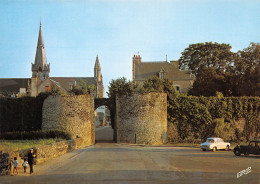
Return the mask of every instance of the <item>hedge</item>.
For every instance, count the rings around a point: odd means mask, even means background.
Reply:
[[[72,139],[72,135],[70,133],[62,131],[55,130],[53,131],[39,131],[21,132],[4,132],[0,134],[0,139],[5,140],[35,140],[44,139],[59,138],[68,140]]]
[[[42,110],[43,102],[47,95],[41,95],[37,97],[32,97],[10,98],[1,98],[0,96],[0,132],[5,132],[26,131],[32,131],[41,130],[42,118]]]
[[[209,136],[216,136],[216,129],[220,129],[217,126],[216,120],[223,119],[226,125],[221,127],[224,127],[222,131],[224,137],[225,127],[233,127],[233,132],[236,132],[237,139],[240,137],[244,137],[248,140],[253,138],[254,136],[258,136],[260,132],[259,107],[260,101],[260,97],[198,97],[182,95],[178,95],[173,98],[168,98],[168,123],[175,123],[177,127],[179,136],[182,140],[188,137],[187,129],[191,130],[195,138],[205,139]],[[245,118],[245,124],[244,131],[240,132],[236,130],[235,123],[239,118]]]

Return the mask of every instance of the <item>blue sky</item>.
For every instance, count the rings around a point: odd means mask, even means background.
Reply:
[[[47,62],[51,64],[50,76],[57,77],[74,77],[93,76],[94,63],[97,53],[99,57],[106,91],[110,81],[123,76],[132,80],[132,56],[138,52],[144,61],[164,61],[166,53],[169,60],[178,60],[182,52],[190,44],[210,41],[214,42],[231,44],[233,51],[242,50],[248,46],[250,42],[260,42],[260,0],[164,0],[134,0],[130,1],[110,0],[104,1],[62,0],[38,1],[30,0],[8,1],[0,0],[0,78],[31,78],[31,63],[34,62],[40,21],[41,20],[47,58]]]

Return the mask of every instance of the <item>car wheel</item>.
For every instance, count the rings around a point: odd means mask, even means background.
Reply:
[[[238,150],[235,150],[234,154],[237,156],[240,156],[241,152],[240,154],[240,150],[236,149]]]
[[[217,147],[213,147],[213,152],[217,151]]]
[[[206,151],[206,149],[202,149],[202,151]]]
[[[229,145],[227,145],[225,149],[227,152],[229,149]]]

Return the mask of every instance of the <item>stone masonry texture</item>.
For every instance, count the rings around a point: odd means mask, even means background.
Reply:
[[[129,96],[124,95],[122,96],[117,96],[116,103],[116,126],[117,142],[120,143],[153,144],[164,144],[167,140],[167,95],[164,93],[149,93],[147,94],[136,94]]]
[[[11,168],[11,158],[10,158],[8,153],[4,153],[0,152],[0,176],[2,175],[6,175],[10,174]]]
[[[43,105],[42,122],[42,130],[61,130],[66,131],[71,133],[74,138],[80,137],[84,139],[86,145],[90,145],[95,143],[95,135],[94,112],[94,97],[90,95],[80,95],[78,96],[50,96],[45,100]]]

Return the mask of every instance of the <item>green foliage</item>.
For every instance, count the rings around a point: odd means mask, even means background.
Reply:
[[[33,97],[10,98],[0,98],[0,132],[26,131],[32,131],[39,130],[41,129],[42,117],[42,107],[44,99],[48,96],[46,94],[42,94],[35,98]]]
[[[62,86],[57,85],[59,84],[53,83],[51,85],[51,91],[49,92],[50,94],[55,96],[56,95],[67,95],[66,91],[65,90],[60,87]]]
[[[192,44],[182,52],[182,55],[179,60],[181,69],[187,69],[192,70],[192,73],[196,75],[196,79],[193,85],[192,89],[190,89],[189,94],[197,96],[215,96],[216,92],[221,92],[225,96],[260,96],[259,84],[260,82],[260,44],[252,43],[245,49],[236,53],[231,52],[231,46],[228,44],[223,44],[208,42],[204,43]]]
[[[252,115],[248,115],[246,118],[246,122],[245,127],[243,134],[244,136],[247,140],[248,141],[252,139],[260,134],[260,121],[257,116]]]
[[[108,96],[109,96],[113,108],[112,111],[115,112],[116,105],[115,104],[116,95],[129,95],[135,93],[163,92],[167,93],[167,114],[168,124],[172,124],[176,125],[178,131],[178,135],[181,140],[185,140],[189,137],[193,137],[195,139],[206,139],[207,137],[216,135],[229,139],[230,137],[234,138],[235,130],[233,121],[243,117],[246,118],[246,123],[245,130],[243,134],[247,139],[254,134],[257,135],[260,131],[258,115],[259,111],[260,97],[223,97],[223,93],[219,92],[215,93],[216,96],[206,97],[186,96],[188,95],[176,93],[173,83],[168,80],[162,80],[155,76],[148,79],[142,85],[137,85],[132,82],[128,81],[124,78],[114,80],[110,83]]]
[[[233,53],[230,51],[231,47],[229,44],[223,44],[208,42],[204,43],[202,43],[192,44],[182,52],[182,55],[180,59],[179,58],[180,63],[180,67],[181,69],[188,68],[193,71],[193,72],[196,76],[202,71],[206,69],[212,69],[219,72],[224,71],[229,64],[232,59]]]
[[[63,140],[61,139],[40,139],[38,140],[0,140],[0,151],[6,152],[10,152],[23,150],[28,149],[39,146],[51,144]]]
[[[110,85],[108,90],[108,94],[107,92],[109,98],[115,99],[116,95],[129,95],[134,93],[134,88],[135,90],[134,83],[130,81],[127,81],[127,79],[123,77],[124,78],[120,78],[116,80],[112,80],[109,84]]]
[[[238,96],[260,96],[259,83],[260,85],[260,69],[259,71],[260,65],[260,43],[256,44],[257,43],[251,43],[247,48],[243,50],[236,53],[236,57],[234,60],[234,64],[232,70],[233,76],[234,76],[231,81],[233,93],[233,95]]]
[[[233,121],[234,121],[242,117],[246,119],[246,125],[243,134],[248,140],[260,133],[259,118],[258,120],[260,99],[259,97],[221,97],[223,98],[215,97],[198,97],[179,95],[174,98],[170,106],[168,106],[168,117],[171,117],[169,123],[173,123],[177,122],[178,133],[181,139],[185,139],[190,136],[191,132],[192,132],[194,138],[199,138],[204,139],[209,136],[218,136],[228,138],[234,138],[235,130]],[[218,123],[220,122],[220,118],[223,123]]]
[[[234,135],[235,131],[234,126],[232,122],[226,123],[228,122],[224,122],[224,118],[219,118],[221,119],[217,119],[213,120],[214,125],[215,123],[214,136],[216,137],[220,137],[224,139],[225,140],[230,140],[234,139]]]
[[[86,81],[82,80],[81,79],[79,86],[77,87],[78,86],[74,86],[72,90],[68,93],[72,94],[77,95],[94,94],[96,91],[96,86],[94,84],[88,85],[87,85]]]
[[[123,77],[116,80],[113,80],[109,83],[108,92],[107,92],[109,99],[111,105],[110,106],[111,124],[113,128],[114,126],[114,115],[116,111],[116,96],[119,95],[128,95],[134,93],[134,83],[129,81],[127,81],[127,79]],[[136,89],[140,89],[140,86],[136,86]]]
[[[0,139],[5,140],[32,140],[47,139],[58,138],[65,139],[69,140],[72,139],[72,135],[70,133],[62,131],[54,130],[52,131],[39,131],[21,132],[4,132],[0,134]]]

